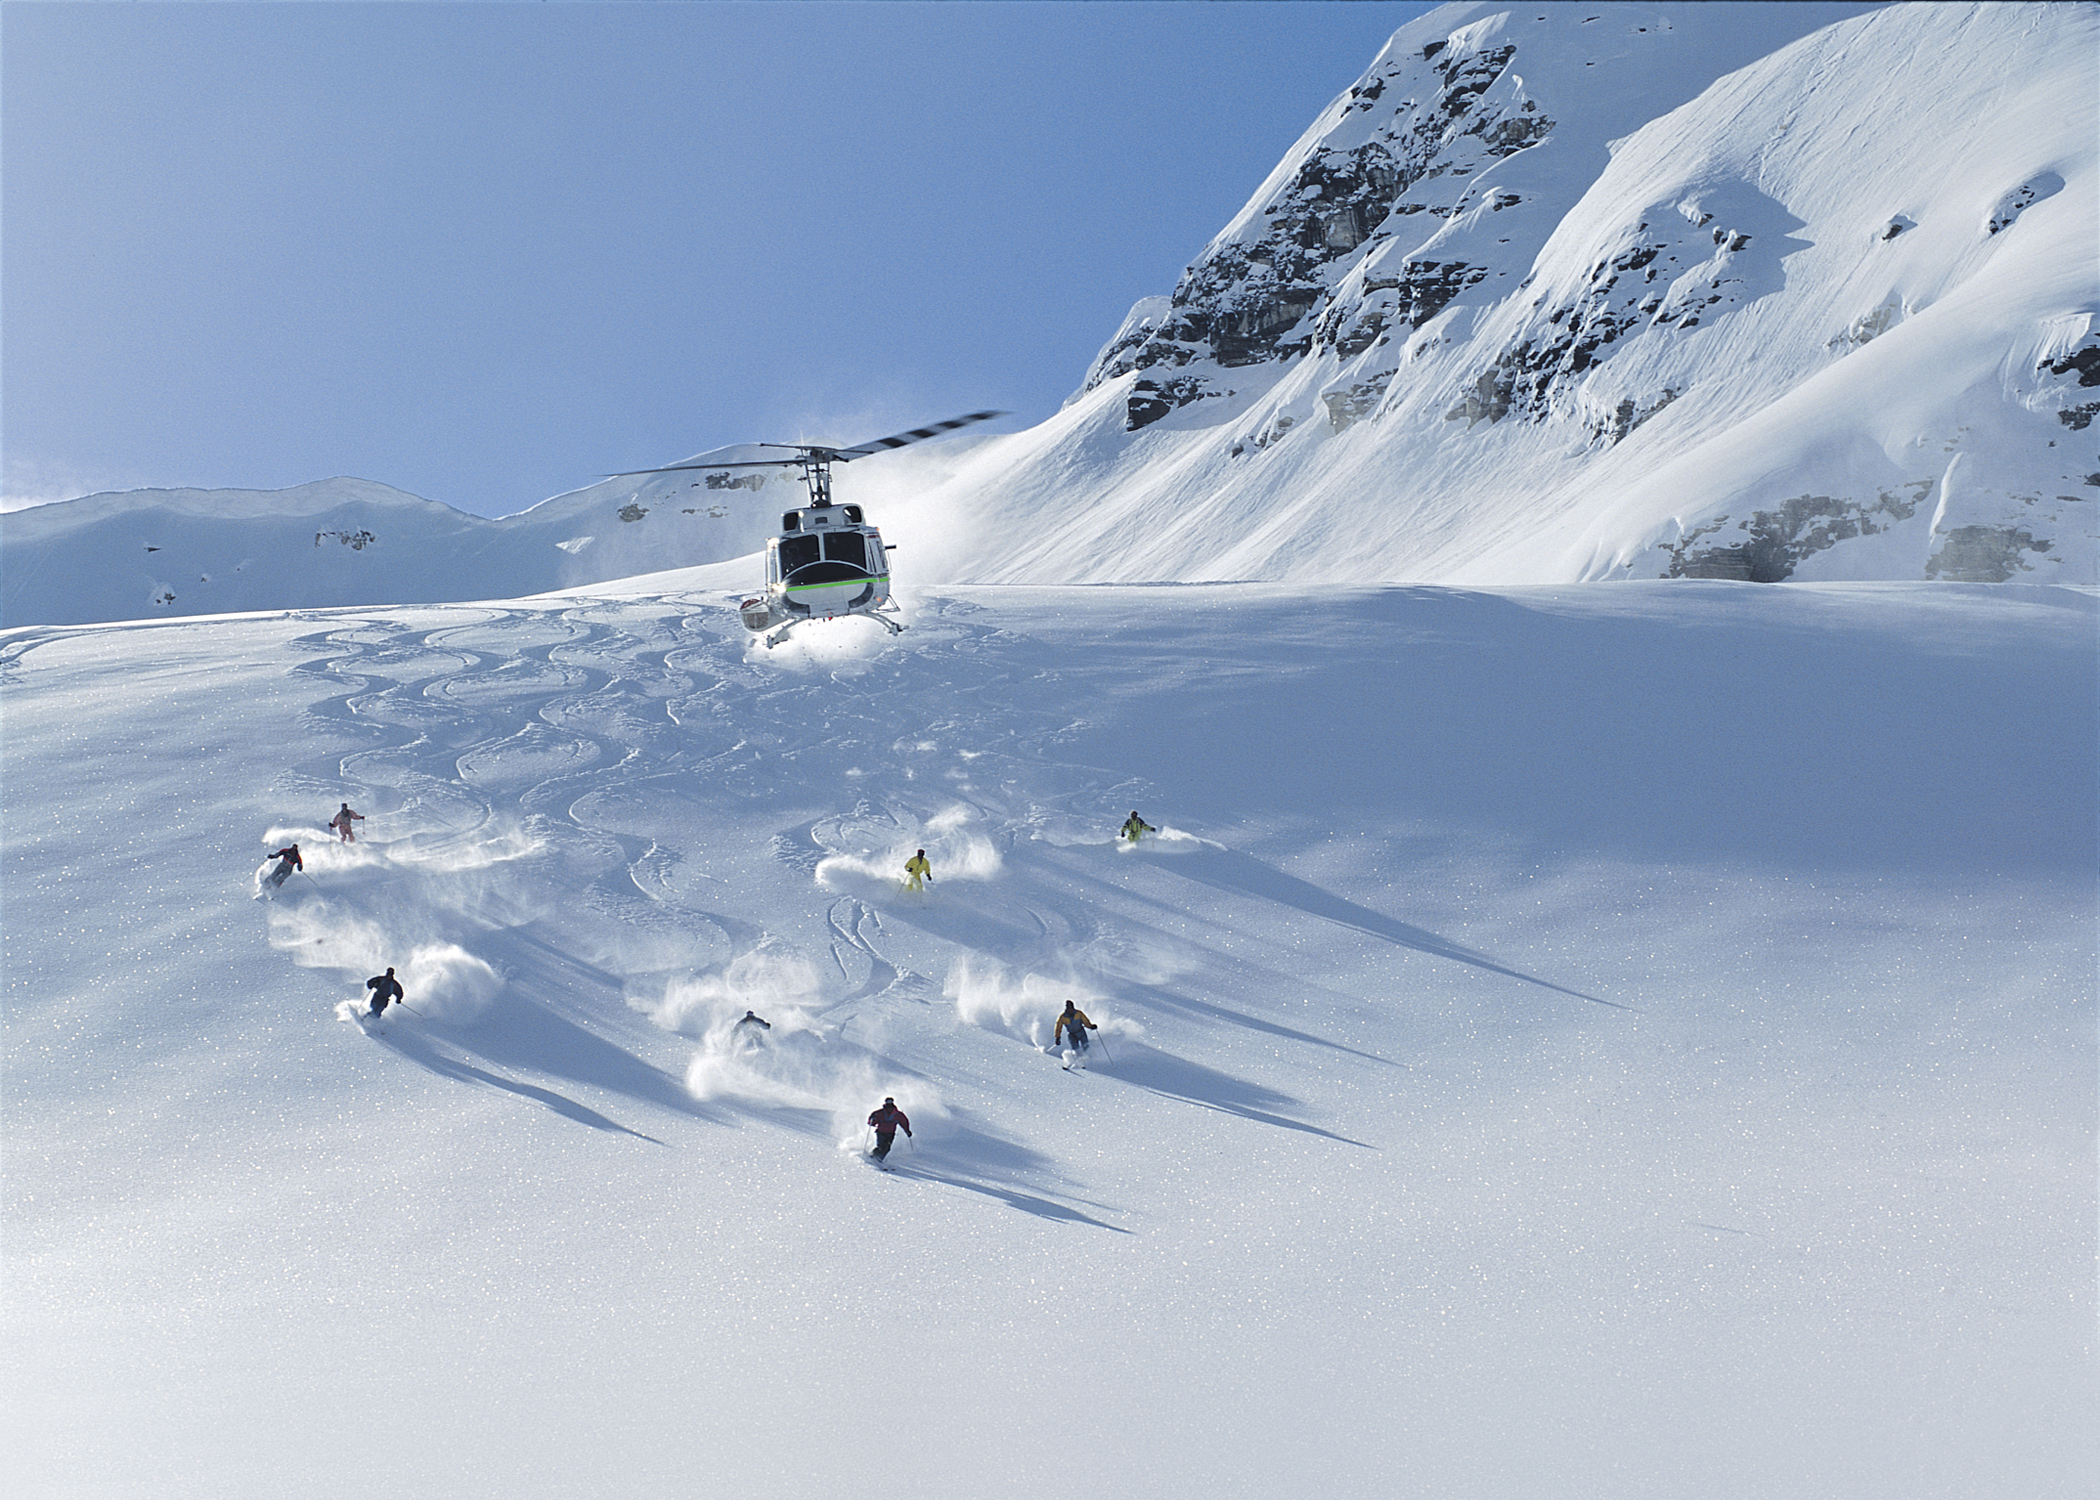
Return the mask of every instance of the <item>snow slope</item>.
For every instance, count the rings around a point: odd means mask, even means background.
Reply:
[[[1287,586],[907,590],[907,635],[842,621],[767,654],[714,592],[372,608],[0,633],[6,959],[4,1429],[12,1494],[34,1497],[580,1495],[1962,1497],[2089,1495],[2093,1438],[2095,598],[2060,588],[1633,583],[1606,589],[1361,588],[1312,601]],[[1067,996],[1105,1025],[1091,1072],[1066,1074],[1037,1045]],[[891,1175],[856,1160],[861,1118],[889,1092],[918,1127]],[[369,1030],[340,1014],[391,963],[416,1011]],[[250,871],[287,837],[312,857],[277,901],[256,900]],[[775,1024],[762,1051],[734,1050],[724,1029],[749,1004]],[[343,798],[369,817],[357,845],[331,844],[319,825]],[[924,900],[899,895],[897,867],[923,845],[937,874]],[[1134,850],[1110,840],[1133,805],[1166,831]]]

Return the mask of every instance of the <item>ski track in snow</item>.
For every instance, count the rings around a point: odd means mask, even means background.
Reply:
[[[1383,1495],[1402,1471],[1449,1495],[2035,1495],[2090,1465],[2079,1380],[2090,1323],[2093,599],[2073,590],[1628,584],[1603,590],[1342,590],[1316,612],[1291,588],[944,591],[911,598],[901,641],[856,621],[766,654],[713,597],[421,606],[10,635],[0,646],[8,700],[9,1088],[11,1429],[49,1495],[278,1492],[587,1494],[606,1473],[682,1493],[989,1493],[985,1454],[1075,1389],[1103,1409],[1104,1492]],[[460,1392],[388,1417],[383,1444],[337,1416],[344,1391]],[[861,1169],[867,1111],[893,1093],[915,1122],[884,1174]],[[248,902],[245,862],[295,837],[312,857],[277,900]],[[948,1421],[932,1433],[865,1399],[871,1358]],[[1062,1071],[1049,1028],[1068,999],[1101,1024],[1085,1068]],[[365,978],[392,964],[414,1009],[354,1024]],[[1216,1413],[1262,1406],[1276,1442],[1220,1447]],[[1477,1463],[1515,1423],[1544,1444],[1485,1481]],[[922,897],[899,891],[902,860],[925,846],[936,875]],[[354,845],[319,827],[342,799],[369,817]],[[1134,848],[1113,833],[1134,806],[1162,829]],[[1067,1493],[1064,1464],[1005,1492]],[[773,1022],[759,1041],[732,1030],[748,1005]]]
[[[511,1089],[603,1130],[629,1128],[572,1099],[488,1071],[474,1056],[707,1114],[724,1102],[679,1097],[675,1078],[616,1033],[592,1037],[593,1067],[570,1067],[559,1051],[604,1028],[602,1004],[578,1003],[574,987],[644,989],[692,973],[717,975],[777,939],[705,867],[720,801],[752,800],[771,777],[805,785],[811,803],[848,806],[770,831],[777,864],[823,896],[827,969],[816,996],[749,995],[761,1011],[806,1001],[842,1075],[909,1074],[924,1066],[872,1039],[893,1035],[898,1012],[937,1006],[957,954],[1018,984],[1042,974],[1089,998],[1110,990],[1126,1008],[1244,1026],[1291,1043],[1370,1055],[1167,984],[1122,977],[1079,874],[1045,830],[1099,850],[1140,788],[1053,754],[1066,718],[1007,710],[1008,740],[980,748],[968,717],[920,725],[854,685],[867,671],[863,657],[756,668],[717,610],[603,603],[551,610],[478,605],[338,619],[295,643],[305,657],[293,670],[341,689],[311,706],[306,726],[364,746],[288,772],[276,790],[345,797],[370,819],[349,854],[384,862],[355,883],[332,873],[313,920],[398,932],[403,908],[416,909],[413,940],[451,943],[488,961],[505,980],[501,1020],[430,1025],[423,1040],[389,1027],[387,1043],[434,1072]],[[1117,1228],[1078,1208],[1053,1165],[983,1125],[949,1136],[939,1158],[907,1171],[1050,1217]],[[1581,995],[1342,900],[1222,848],[1203,846],[1179,873],[1245,895],[1282,899],[1343,925],[1573,996]],[[965,603],[932,608],[902,660],[908,676],[953,682],[954,699],[969,703],[1001,686],[1000,647],[1013,639]],[[1142,1046],[1131,1033],[1130,1082],[1162,1098],[1324,1136],[1298,1101]],[[579,945],[545,935],[577,920],[547,888],[525,894],[549,853],[597,872],[572,899],[598,929]],[[904,895],[893,872],[922,844],[933,852],[937,878],[925,896]],[[491,1048],[490,1032],[515,1030],[521,1015],[549,1036],[544,1048]],[[820,1128],[809,1110],[757,1106],[740,1102],[801,1129]],[[587,975],[556,954],[610,948]],[[827,1128],[845,1129],[858,1100],[841,1097]],[[1035,1004],[1037,1034],[1057,1007]]]

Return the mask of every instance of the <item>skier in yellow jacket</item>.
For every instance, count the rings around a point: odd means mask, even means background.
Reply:
[[[1139,841],[1145,832],[1158,832],[1157,828],[1144,821],[1136,810],[1133,810],[1129,818],[1122,827],[1121,832],[1123,839],[1134,843]]]
[[[1069,999],[1053,1030],[1053,1048],[1058,1046],[1061,1038],[1067,1039],[1077,1052],[1083,1053],[1090,1047],[1086,1032],[1099,1028]]]
[[[907,878],[906,889],[915,892],[923,890],[922,882],[932,880],[930,866],[923,847],[905,864],[905,873]]]

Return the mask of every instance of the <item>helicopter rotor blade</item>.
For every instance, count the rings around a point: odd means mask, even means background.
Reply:
[[[844,462],[937,437],[969,425],[1009,414],[1001,411],[980,411],[847,448],[834,448],[827,445],[758,443],[749,446],[780,448],[799,457],[784,457],[778,460],[735,461],[711,463],[691,463],[615,473],[603,477],[637,477],[642,475],[699,470],[717,470],[751,467],[792,467],[805,461]]]
[[[793,468],[798,461],[789,457],[778,460],[738,461],[673,465],[636,471],[623,471],[601,476],[605,478],[620,477],[632,477],[649,474],[686,471],[716,470],[751,467],[778,468]]]
[[[999,411],[980,411],[847,448],[829,450],[833,461],[842,462],[926,440],[981,421],[1007,415]]]

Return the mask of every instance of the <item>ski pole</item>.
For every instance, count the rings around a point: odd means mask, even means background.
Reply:
[[[404,1000],[398,1000],[393,1003],[403,1009],[409,1011],[409,1013],[418,1015],[419,1019],[423,1019],[428,1020],[429,1018],[417,1011]]]
[[[1098,1044],[1102,1047],[1104,1054],[1104,1059],[1113,1063],[1112,1055],[1109,1053],[1105,1043],[1105,1032],[1102,1032],[1096,1039]]]

